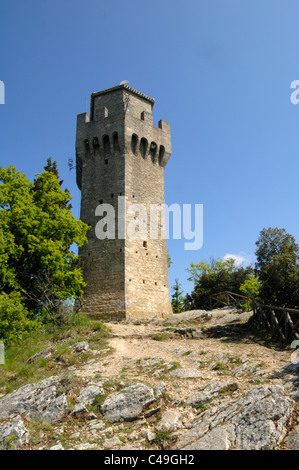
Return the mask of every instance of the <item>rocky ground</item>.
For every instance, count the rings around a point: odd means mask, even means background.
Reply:
[[[151,449],[214,450],[253,449],[299,449],[299,421],[297,417],[299,396],[299,366],[291,362],[292,350],[264,342],[252,333],[247,324],[252,313],[238,313],[234,310],[225,308],[209,312],[195,311],[173,315],[165,321],[154,321],[147,323],[106,323],[111,332],[107,348],[103,350],[90,349],[87,342],[73,345],[73,353],[79,355],[88,355],[88,360],[81,365],[70,365],[63,374],[49,377],[35,384],[28,384],[0,398],[0,448],[5,449],[98,449],[146,450]],[[40,354],[50,362],[55,347],[50,347]]]

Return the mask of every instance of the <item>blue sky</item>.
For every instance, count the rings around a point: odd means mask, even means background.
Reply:
[[[172,154],[165,171],[166,204],[204,204],[204,244],[199,251],[184,251],[184,240],[168,240],[168,247],[173,263],[169,272],[170,287],[178,277],[186,292],[193,289],[185,269],[192,262],[233,254],[244,257],[248,262],[254,262],[255,243],[262,228],[272,226],[283,227],[299,241],[298,199],[299,147],[299,106],[291,103],[291,81],[299,79],[298,40],[299,3],[295,0],[170,0],[58,0],[0,0],[0,80],[5,83],[5,105],[0,105],[0,165],[4,167],[13,164],[31,179],[42,170],[49,156],[58,162],[60,175],[73,197],[73,213],[79,217],[80,193],[75,184],[75,172],[68,169],[67,160],[75,156],[76,115],[85,111],[86,99],[93,92],[117,85],[123,80],[129,80],[129,86],[155,98],[154,121],[165,119],[171,123]]]

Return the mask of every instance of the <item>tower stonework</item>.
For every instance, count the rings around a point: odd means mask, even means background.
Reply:
[[[170,128],[166,121],[160,120],[157,128],[153,123],[152,111],[155,100],[125,85],[120,85],[91,95],[90,118],[87,113],[79,114],[77,118],[76,151],[76,174],[77,184],[81,192],[81,219],[91,227],[88,233],[88,243],[79,249],[79,254],[83,262],[83,273],[86,286],[83,297],[82,310],[92,316],[110,318],[145,319],[166,317],[172,312],[168,288],[168,272],[166,239],[160,236],[160,230],[165,224],[164,216],[159,217],[159,236],[155,238],[150,237],[149,227],[144,237],[129,237],[123,227],[137,219],[130,211],[130,207],[137,204],[144,205],[149,219],[152,205],[164,205],[164,170],[171,153]],[[96,226],[100,219],[95,210],[102,204],[110,204],[115,212],[115,238],[107,231],[107,238],[99,239],[96,234]],[[124,220],[120,213],[121,208],[126,215]]]

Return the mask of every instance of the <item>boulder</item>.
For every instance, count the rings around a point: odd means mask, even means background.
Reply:
[[[197,369],[193,368],[178,368],[180,369],[176,369],[170,372],[170,374],[177,377],[186,379],[191,378],[199,378],[201,375],[199,371]]]
[[[112,423],[119,421],[131,421],[137,419],[142,411],[155,401],[155,397],[152,389],[141,383],[124,388],[120,393],[114,394],[106,399],[100,408],[101,412],[106,420]]]
[[[82,403],[86,405],[92,405],[95,399],[98,395],[104,394],[104,390],[102,386],[96,384],[92,384],[82,388],[79,395],[76,400],[78,403]]]
[[[294,427],[296,428],[292,429],[286,439],[286,445],[288,450],[299,450],[299,427]]]
[[[44,350],[38,353],[37,353],[28,359],[27,363],[32,363],[36,361],[38,359],[42,357],[47,358],[45,359],[50,358],[55,351],[56,350],[52,347],[49,347]]]
[[[199,450],[205,448],[216,450],[232,448],[242,450],[252,450],[273,449],[283,437],[295,403],[287,396],[282,386],[272,386],[268,387],[256,386],[244,396],[235,401],[230,401],[220,404],[217,408],[213,407],[201,414],[193,422],[191,428],[182,434],[175,445],[175,449],[191,450]]]
[[[6,395],[0,399],[0,419],[5,419],[17,414],[20,415],[24,415],[32,419],[40,417],[46,422],[53,424],[64,416],[68,411],[68,407],[66,397],[64,393],[59,394],[58,387],[60,382],[58,377],[52,376],[37,383],[26,385]]]
[[[0,426],[0,450],[4,450],[17,449],[23,445],[28,443],[29,438],[29,434],[20,416],[16,416],[13,420]]]
[[[170,410],[166,410],[168,411],[164,412],[159,422],[156,427],[156,430],[159,431],[167,432],[171,432],[175,431],[181,427],[180,415],[178,412]]]
[[[83,342],[79,342],[71,346],[70,345],[70,349],[72,349],[74,353],[81,354],[79,353],[85,352],[89,350],[89,346],[88,342],[84,341]]]

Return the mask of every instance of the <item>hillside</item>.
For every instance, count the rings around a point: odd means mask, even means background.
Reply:
[[[57,338],[40,357],[28,357],[26,361],[39,369],[39,381],[28,377],[27,383],[8,392],[3,386],[0,401],[0,442],[3,448],[40,449],[119,449],[130,450],[153,449],[299,449],[299,429],[297,415],[299,367],[291,362],[292,350],[272,344],[255,335],[249,326],[251,313],[239,313],[227,308],[210,311],[194,311],[173,315],[165,321],[105,323],[109,333],[103,342],[95,341],[96,330],[85,331],[85,341],[73,342],[78,338],[70,332]],[[7,383],[16,380],[7,373]],[[66,346],[71,337],[73,344]]]

